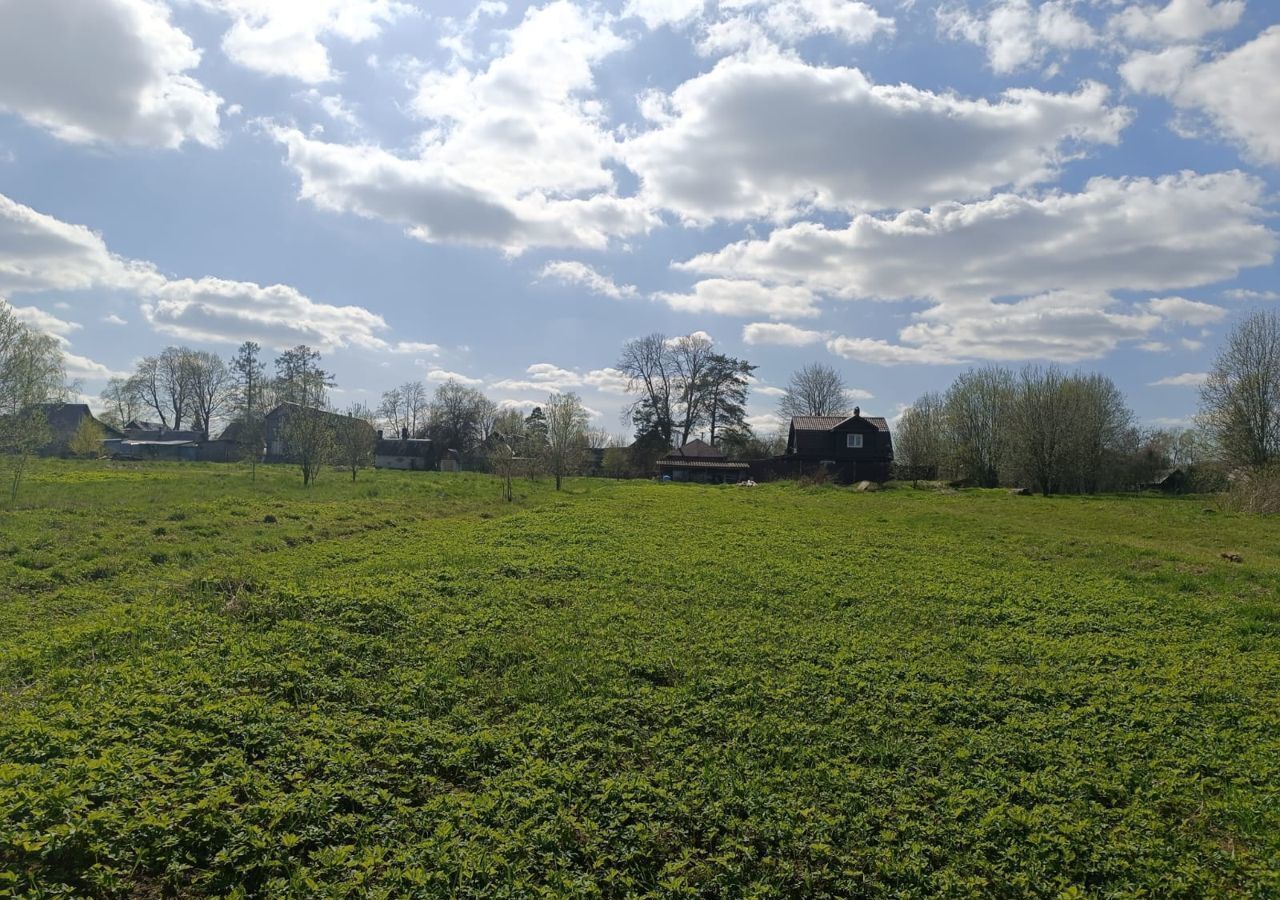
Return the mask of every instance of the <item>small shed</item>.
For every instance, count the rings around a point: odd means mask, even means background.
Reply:
[[[408,437],[408,429],[403,429],[399,437],[388,438],[384,437],[384,432],[379,431],[377,435],[374,464],[375,468],[417,471],[429,471],[436,468],[434,445],[431,439],[417,439]]]
[[[439,462],[439,470],[442,472],[457,472],[461,471],[461,461],[459,452],[455,449],[449,449],[444,452]]]
[[[746,477],[750,467],[746,462],[730,462],[721,450],[700,439],[696,439],[672,450],[657,462],[660,477],[676,482],[717,483],[736,483]]]
[[[1187,472],[1180,467],[1170,467],[1160,471],[1149,481],[1140,485],[1140,489],[1158,491],[1165,493],[1181,493],[1187,490],[1188,484]]]

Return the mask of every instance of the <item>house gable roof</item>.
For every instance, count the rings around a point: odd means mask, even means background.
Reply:
[[[791,424],[792,429],[796,431],[813,432],[827,432],[841,429],[841,426],[851,426],[859,422],[863,422],[880,432],[888,432],[889,428],[886,419],[879,417],[863,416],[856,414],[852,416],[805,416],[793,417]]]
[[[747,462],[730,462],[720,458],[668,458],[657,461],[658,468],[686,469],[739,470],[745,470],[751,468]]]
[[[380,438],[376,441],[375,454],[383,456],[414,457],[412,458],[428,459],[433,456],[433,442],[429,439],[401,438],[397,437],[392,439]]]
[[[165,426],[161,423],[135,419],[123,425],[124,431],[139,431],[158,432],[164,430]]]
[[[664,458],[670,460],[702,459],[709,460],[725,460],[725,454],[718,448],[711,445],[700,439],[696,439],[686,443],[681,447],[672,449]]]
[[[119,431],[97,420],[88,405],[69,403],[46,403],[39,406],[51,431],[61,439],[69,438],[79,427],[82,421],[87,418],[99,423],[107,437],[117,437],[122,436]]]

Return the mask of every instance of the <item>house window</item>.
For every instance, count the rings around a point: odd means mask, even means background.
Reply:
[[[863,447],[863,434],[847,434],[847,448],[860,449]]]

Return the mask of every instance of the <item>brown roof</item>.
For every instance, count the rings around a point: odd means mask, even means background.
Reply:
[[[880,431],[885,432],[889,430],[886,419],[879,417],[838,415],[840,416],[805,416],[793,417],[791,425],[796,431],[829,431],[854,418],[860,418]]]
[[[690,458],[707,459],[724,459],[725,455],[720,449],[711,445],[700,439],[696,439],[686,443],[681,447],[671,450],[664,458],[672,460],[685,460]]]
[[[730,469],[735,470],[749,468],[749,464],[744,462],[730,462],[719,459],[673,458],[669,457],[658,461],[658,466],[672,468]]]

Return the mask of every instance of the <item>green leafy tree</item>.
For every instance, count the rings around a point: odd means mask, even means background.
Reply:
[[[34,330],[21,322],[8,304],[0,300],[0,456],[9,464],[10,500],[15,501],[30,458],[51,440],[48,424],[40,405],[62,399],[66,391],[62,351],[55,337]]]
[[[75,456],[88,459],[95,459],[101,456],[102,450],[102,442],[105,438],[105,431],[100,423],[91,417],[87,416],[82,418],[76,430],[69,440],[68,445],[68,451]]]
[[[281,402],[293,403],[306,408],[324,408],[329,390],[335,383],[333,375],[320,368],[321,353],[305,345],[299,345],[280,354],[275,361],[276,377],[274,386],[277,398]]]
[[[745,361],[722,354],[712,354],[703,381],[702,393],[710,444],[717,446],[723,432],[733,432],[738,440],[742,440],[751,434],[751,427],[746,421],[746,407],[750,378],[757,367]]]

